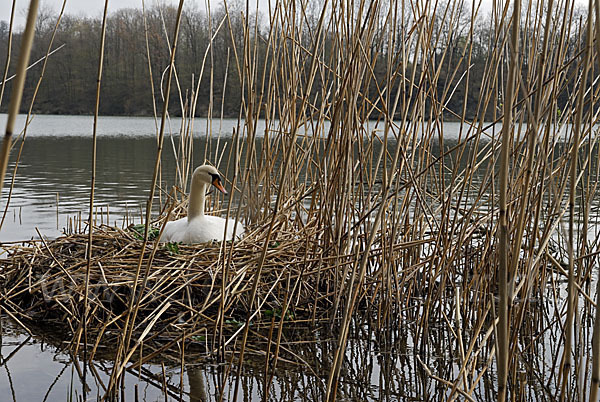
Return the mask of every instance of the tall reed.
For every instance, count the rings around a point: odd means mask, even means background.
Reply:
[[[11,12],[8,30],[9,32],[7,42],[7,50],[2,79],[0,83],[0,106],[2,103],[3,96],[6,85],[11,57],[12,47],[13,27],[15,10],[16,6],[16,0],[13,0],[12,3]]]
[[[0,152],[0,199],[9,157],[16,118],[19,112],[29,58],[35,30],[35,24],[37,16],[39,0],[31,0],[27,17],[25,29],[22,40],[17,67],[17,74],[12,88],[7,121],[5,135],[3,140],[2,149]]]
[[[514,2],[510,48],[510,62],[504,102],[505,106],[502,127],[502,139],[500,161],[499,188],[499,236],[498,240],[499,256],[498,282],[499,300],[497,315],[499,319],[497,330],[498,348],[497,354],[498,368],[498,401],[506,401],[507,378],[510,361],[509,351],[510,347],[509,342],[510,337],[509,328],[509,311],[512,298],[512,289],[508,284],[513,282],[509,274],[514,275],[514,270],[509,267],[510,255],[510,244],[508,222],[508,198],[509,166],[510,162],[509,155],[514,135],[513,106],[516,89],[519,63],[520,10],[520,0]]]
[[[36,99],[36,97],[44,80],[44,74],[49,60],[49,56],[63,47],[64,47],[64,44],[53,50],[52,47],[63,15],[65,10],[66,0],[63,3],[57,19],[44,57],[31,65],[28,69],[41,60],[43,60],[41,71],[32,95],[25,122],[24,128],[22,132],[22,138],[17,155],[16,155],[9,192],[5,203],[4,208],[0,222],[0,228],[3,226],[10,204],[17,176],[18,169],[28,131],[29,124],[31,120]],[[10,54],[12,33],[12,22],[10,27],[7,61],[8,62],[10,58]],[[5,80],[8,71],[5,69]],[[0,92],[0,105],[2,96]]]
[[[596,310],[594,320],[592,338],[592,367],[590,393],[589,402],[595,401],[594,402],[598,400],[598,393],[600,386],[600,310],[598,307],[600,304],[600,280],[596,285]],[[594,3],[594,13],[595,21],[594,28],[596,54],[600,54],[600,3],[596,0]]]
[[[140,303],[152,263],[152,256],[148,259],[146,268],[142,277],[140,277],[142,264],[144,259],[144,253],[142,252],[139,257],[135,275],[135,281],[132,290],[124,326],[123,335],[120,339],[120,341],[115,358],[115,368],[112,373],[108,387],[108,393],[111,393],[119,380],[121,379],[121,375],[133,352],[139,344],[136,344],[133,350],[130,350],[130,344],[132,333]],[[157,153],[149,197],[147,201],[143,239],[143,250],[148,243],[153,201],[159,173],[160,163],[164,139],[164,134],[171,90],[171,84],[174,73],[175,65],[175,57],[184,0],[180,0],[177,13],[172,40],[170,60],[168,78],[167,79],[157,146]],[[142,278],[141,290],[137,289],[138,278]],[[153,249],[156,250],[157,243]]]
[[[88,344],[87,328],[90,278],[90,272],[92,268],[93,250],[94,214],[94,202],[96,182],[97,156],[97,132],[100,102],[101,88],[104,64],[104,54],[108,5],[108,0],[105,0],[103,12],[103,16],[100,37],[100,43],[98,59],[94,115],[92,137],[91,162],[91,174],[89,204],[87,260],[85,276],[85,288],[84,292],[82,318],[80,322],[83,335],[84,377],[85,382],[88,364],[87,360]],[[63,10],[66,3],[66,0],[63,4]]]
[[[575,263],[577,246],[575,236],[575,201],[578,184],[578,163],[580,147],[580,143],[584,129],[583,114],[585,95],[587,91],[588,72],[590,68],[592,50],[593,30],[593,2],[590,0],[588,5],[589,17],[586,23],[586,40],[583,52],[583,69],[581,74],[577,96],[576,110],[573,128],[573,140],[571,151],[569,174],[569,218],[568,241],[568,295],[567,316],[565,322],[564,336],[565,336],[563,355],[561,363],[561,400],[572,399],[566,388],[570,374],[572,362],[572,345],[574,333],[574,317],[578,302],[575,291],[576,282]]]

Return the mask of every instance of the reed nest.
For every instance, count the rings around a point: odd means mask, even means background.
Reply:
[[[233,244],[216,242],[197,245],[169,244],[151,242],[142,250],[143,243],[133,231],[103,225],[95,228],[93,239],[93,254],[88,293],[87,336],[96,339],[96,344],[111,345],[121,335],[134,284],[141,296],[133,336],[140,342],[164,344],[180,338],[184,332],[191,339],[195,335],[211,337],[222,313],[225,334],[236,336],[250,310],[254,328],[272,325],[273,319],[279,320],[283,311],[285,321],[291,324],[304,324],[326,318],[335,301],[336,288],[333,279],[348,271],[348,265],[356,263],[356,255],[340,255],[332,249],[323,251],[317,237],[301,236],[295,231],[287,231],[282,227],[277,228],[275,239],[269,244],[261,270],[254,305],[250,301],[251,289],[264,243],[260,235],[263,228],[259,225],[242,239]],[[0,264],[3,310],[25,327],[32,325],[54,325],[76,338],[82,327],[87,261],[88,234],[76,233],[49,240],[41,240],[8,247]],[[136,268],[143,250],[142,274],[151,259],[147,277],[143,274],[136,277]],[[381,252],[374,249],[369,254],[372,264],[376,264]]]

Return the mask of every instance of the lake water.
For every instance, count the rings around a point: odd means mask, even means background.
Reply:
[[[0,231],[0,242],[15,242],[38,237],[38,232],[49,239],[58,236],[80,216],[85,222],[88,213],[93,119],[88,116],[36,116],[29,127],[5,219]],[[119,226],[140,222],[151,183],[156,154],[156,121],[152,118],[128,117],[100,117],[98,125],[98,154],[95,202],[97,209],[97,221]],[[443,385],[426,378],[410,349],[411,334],[400,330],[372,332],[368,329],[357,328],[361,336],[351,337],[345,358],[350,364],[345,367],[338,396],[338,400],[423,400],[432,398]],[[52,401],[77,400],[81,396],[84,382],[80,377],[80,361],[66,352],[68,345],[46,333],[29,335],[11,320],[2,320],[2,348],[0,352],[0,400],[29,401],[47,400]],[[129,372],[125,379],[124,400],[134,400],[136,393],[141,401],[177,400],[181,392],[189,393],[198,401],[215,400],[219,392],[224,365],[198,366],[188,361],[183,370],[177,364],[148,364],[140,371]],[[295,352],[317,372],[306,373],[303,367],[283,367],[276,373],[268,400],[324,400],[326,391],[327,365],[335,350],[333,336],[325,333],[312,333],[302,338],[304,343],[292,344]],[[261,400],[264,395],[264,361],[245,363],[238,400]],[[179,132],[180,119],[173,119],[169,124],[163,152],[161,186],[167,192],[176,182],[175,154],[177,150],[177,138],[169,133]],[[236,119],[212,122],[213,138],[208,158],[214,162],[231,147],[231,136],[237,125]],[[98,359],[93,363],[101,382],[90,376],[85,381],[90,390],[88,397],[93,399],[102,393],[111,366],[110,361]],[[197,119],[194,128],[194,159],[191,165],[196,166],[204,162],[207,126],[205,119]],[[5,210],[15,162],[22,140],[16,138],[0,203],[0,212]],[[440,350],[439,369],[444,378],[453,378],[452,358]],[[460,124],[445,123],[443,129],[446,140],[455,140],[461,131]],[[485,381],[473,396],[483,398],[490,393],[494,384]],[[225,401],[232,398],[231,376],[225,383]],[[5,126],[6,116],[0,114],[0,128]],[[499,135],[496,127],[486,135]],[[264,122],[259,122],[258,133],[264,130]],[[17,127],[23,128],[24,121],[21,116]],[[224,155],[221,170],[226,165]]]
[[[93,118],[86,116],[36,116],[28,129],[6,217],[0,232],[0,242],[14,242],[38,237],[38,230],[44,237],[55,238],[79,215],[87,220],[89,197]],[[97,170],[95,204],[103,213],[97,217],[117,226],[134,221],[138,223],[150,187],[156,152],[156,126],[153,118],[100,117],[98,128]],[[73,356],[65,352],[67,345],[43,332],[31,336],[10,320],[3,319],[2,348],[0,352],[0,400],[27,401],[54,401],[77,400],[82,394],[81,363]],[[413,386],[406,378],[414,378],[417,373],[404,370],[401,362],[389,352],[375,334],[366,337],[366,343],[350,341],[347,360],[353,362],[351,372],[345,373],[338,396],[340,400],[376,400],[385,396],[392,401],[406,395],[425,392],[428,387]],[[177,400],[181,389],[197,401],[216,400],[223,366],[197,366],[188,363],[183,371],[176,365],[165,365],[149,364],[142,371],[130,372],[125,379],[124,400],[133,400],[136,393],[142,401]],[[289,366],[279,371],[273,380],[269,400],[324,400],[326,391],[326,368],[316,376]],[[313,334],[304,345],[294,346],[298,354],[318,368],[333,355],[334,347],[327,335],[317,336]],[[248,363],[238,400],[261,400],[264,394],[264,369]],[[169,136],[165,139],[161,183],[168,189],[175,181],[174,149]],[[213,133],[222,135],[221,146],[229,141],[237,120],[213,121]],[[16,138],[0,205],[3,211],[8,197],[16,155],[22,142]],[[199,118],[196,122],[194,150],[204,150],[206,123]],[[99,359],[93,363],[103,382],[107,382],[110,362]],[[102,393],[103,385],[90,376],[86,381],[92,400]],[[229,381],[225,386],[225,400],[232,399],[232,385]],[[202,152],[195,152],[193,166],[203,163]],[[177,132],[181,120],[175,118],[171,123],[172,131]],[[5,126],[6,116],[0,114],[0,128]],[[450,126],[449,132],[458,131],[458,126]],[[23,127],[24,120],[21,116],[17,127]],[[390,347],[396,350],[397,346],[392,342]],[[168,390],[165,398],[164,383]]]
[[[69,219],[80,215],[87,220],[91,177],[91,163],[93,118],[89,116],[57,116],[41,115],[34,117],[28,128],[9,206],[0,233],[0,242],[10,242],[38,237],[36,227],[43,236],[52,238],[61,234],[63,229],[69,225]],[[156,155],[156,122],[154,118],[140,117],[100,117],[98,122],[97,165],[95,204],[100,214],[98,219],[110,219],[110,225],[122,225],[124,216],[135,217],[138,222],[145,205],[151,183]],[[163,151],[161,184],[169,190],[175,181],[175,154],[177,147],[171,141],[173,132],[178,132],[182,119],[175,118],[169,122]],[[203,153],[206,143],[206,119],[197,119],[194,126],[194,166],[204,163]],[[213,143],[220,137],[220,149],[230,142],[232,133],[237,125],[237,120],[226,119],[212,121]],[[21,142],[18,138],[13,149],[0,204],[2,214],[5,208],[16,157]],[[457,137],[461,126],[457,123],[445,123],[444,128],[446,138],[452,139]],[[25,118],[21,115],[17,123],[17,132],[24,127]],[[6,115],[0,113],[0,127],[6,127]],[[258,121],[257,133],[264,132],[264,121]],[[210,162],[215,162],[217,158],[213,157]],[[211,155],[220,154],[214,150]]]
[[[28,129],[5,222],[0,231],[0,241],[14,241],[37,237],[36,227],[44,236],[57,237],[69,223],[69,219],[81,214],[87,220],[91,179],[91,155],[93,118],[89,116],[35,116]],[[156,155],[156,128],[154,118],[101,117],[98,124],[97,167],[95,205],[102,213],[98,219],[110,219],[110,224],[122,225],[123,215],[134,216],[139,220],[140,212],[144,207],[151,183]],[[169,188],[174,184],[175,166],[171,135],[167,135],[163,156],[162,183]],[[13,150],[2,197],[2,209],[4,210],[16,157],[20,143],[18,139]],[[238,123],[234,120],[225,120],[221,126],[223,137],[231,136],[232,129]],[[179,129],[180,119],[174,119],[168,127],[175,131]],[[5,126],[6,115],[0,115],[0,126]],[[197,139],[194,144],[201,150],[202,139]],[[197,136],[203,136],[203,128],[195,131]],[[198,155],[194,163],[199,165],[203,162]],[[21,118],[17,127],[23,127],[25,119]],[[218,133],[218,123],[212,129]]]

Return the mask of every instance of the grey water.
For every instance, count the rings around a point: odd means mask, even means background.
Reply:
[[[89,215],[89,203],[91,180],[92,136],[93,118],[89,116],[35,116],[28,127],[12,191],[9,191],[22,136],[16,138],[2,196],[2,214],[7,211],[0,233],[0,242],[18,241],[38,237],[37,230],[44,236],[51,238],[59,236],[72,218],[81,215],[85,221]],[[96,181],[94,203],[103,218],[110,219],[109,225],[120,224],[119,219],[126,215],[140,218],[140,211],[144,209],[151,184],[156,155],[156,121],[152,118],[100,117],[98,127]],[[167,126],[167,134],[162,161],[162,183],[169,187],[174,184],[175,160],[171,137],[179,128],[181,119],[173,119]],[[232,127],[238,123],[234,120],[226,120],[215,129],[221,128],[223,137],[231,137]],[[0,127],[5,124],[6,116],[0,114]],[[24,118],[20,118],[17,127],[24,127]],[[199,128],[194,135],[200,137],[204,134]],[[10,203],[6,209],[6,201],[10,195]],[[196,140],[197,146],[201,148],[200,140]]]
[[[21,143],[25,119],[20,115],[0,205],[0,214],[6,213],[0,232],[0,245],[31,239],[58,237],[77,215],[87,220],[90,191],[93,118],[89,116],[40,116],[34,117],[27,129],[26,140]],[[101,220],[111,225],[122,226],[129,222],[139,223],[148,197],[156,156],[156,121],[152,118],[130,117],[101,117],[98,122],[97,170],[94,200]],[[0,368],[0,400],[23,401],[62,401],[83,399],[84,381],[88,389],[87,400],[94,400],[103,394],[103,385],[90,375],[85,382],[81,377],[81,362],[69,353],[64,340],[52,338],[52,330],[29,334],[16,323],[3,315],[1,335]],[[136,394],[143,401],[188,399],[200,401],[215,400],[220,392],[220,366],[198,366],[188,361],[184,370],[177,366],[154,364],[145,365],[142,370],[129,372],[125,379],[124,400],[134,400]],[[415,373],[407,373],[389,353],[377,354],[385,348],[369,343],[367,347],[362,343],[348,349],[348,361],[353,362],[345,376],[348,382],[340,391],[339,400],[376,400],[384,394],[398,395],[408,391],[395,390],[396,384],[409,384],[403,377],[414,377]],[[295,351],[314,367],[324,367],[321,373],[309,373],[292,369],[276,373],[268,400],[323,400],[325,396],[327,363],[333,355],[333,344],[325,336],[313,336],[303,347],[295,346]],[[179,131],[181,119],[173,119],[168,123],[162,162],[161,186],[169,189],[175,182],[175,147],[171,136]],[[263,400],[264,368],[259,361],[257,368],[248,363],[237,400]],[[206,144],[207,122],[199,118],[194,125],[194,166],[203,163],[203,150]],[[213,121],[212,130],[213,138],[220,138],[221,151],[230,141],[238,120]],[[104,384],[108,381],[110,360],[97,359],[93,364]],[[233,383],[225,382],[224,400],[232,400]],[[11,185],[16,159],[22,143],[23,147],[11,192]],[[0,115],[0,128],[6,125],[6,115]],[[219,152],[213,149],[210,158],[218,158]]]
[[[16,135],[0,204],[0,216],[6,215],[0,231],[0,242],[13,242],[39,237],[37,231],[49,238],[58,237],[69,224],[69,220],[79,216],[85,221],[89,215],[89,201],[91,181],[93,116],[64,116],[40,115],[33,117],[28,127],[12,190],[10,190],[16,159],[21,143],[22,136]],[[139,219],[145,206],[151,184],[156,155],[156,135],[158,122],[148,117],[100,117],[97,126],[97,156],[94,204],[101,218],[109,218],[111,225],[122,225],[124,216]],[[181,125],[181,119],[175,117],[166,124],[166,135],[162,156],[161,185],[167,192],[175,183],[175,154],[177,147],[174,137]],[[213,149],[209,158],[216,165],[220,158],[223,170],[232,135],[238,124],[236,119],[225,119],[212,121],[212,143],[216,145],[219,138],[219,150]],[[205,119],[196,119],[194,126],[194,157],[193,166],[203,163],[206,141],[207,123]],[[448,139],[456,138],[460,129],[459,123],[444,123],[444,134]],[[18,133],[22,133],[26,119],[21,115],[17,122]],[[264,132],[265,123],[261,119],[257,127],[257,134]],[[6,115],[0,114],[0,128],[6,125]],[[7,209],[6,202],[10,195],[10,201]]]
[[[93,117],[87,116],[39,116],[34,117],[27,129],[26,140],[22,142],[24,117],[19,118],[6,179],[0,201],[0,216],[6,213],[0,232],[0,245],[42,237],[55,238],[78,217],[87,220],[90,191]],[[140,223],[151,184],[156,155],[156,135],[158,122],[152,118],[136,117],[101,117],[98,122],[97,169],[94,201],[97,209],[97,221],[121,227],[129,223]],[[0,400],[27,401],[52,401],[79,400],[82,396],[81,362],[67,352],[67,346],[47,333],[29,334],[13,321],[5,318],[2,322],[0,360]],[[411,343],[409,334],[369,333],[350,339],[346,360],[350,363],[344,369],[338,400],[401,400],[409,395],[434,395],[439,384],[413,381],[421,375],[415,362],[407,364],[406,345]],[[125,379],[124,400],[133,400],[136,393],[141,401],[178,400],[182,392],[193,400],[215,400],[219,394],[221,366],[200,366],[188,361],[184,370],[177,366],[152,364],[144,365],[143,370],[129,372]],[[326,391],[327,369],[336,348],[328,334],[311,334],[302,346],[294,345],[294,352],[318,372],[307,373],[300,369],[289,368],[275,374],[268,400],[324,400]],[[216,165],[222,154],[222,171],[238,120],[215,120],[210,127],[204,118],[194,121],[194,166],[203,163],[208,131],[212,133],[211,151],[208,157]],[[175,154],[178,150],[176,136],[182,123],[175,117],[168,122],[163,153],[160,186],[167,191],[176,183]],[[237,400],[261,400],[264,396],[264,363],[247,364]],[[102,393],[103,385],[90,376],[86,382],[91,400]],[[444,137],[455,140],[461,132],[459,123],[444,123]],[[105,383],[108,379],[110,361],[99,359],[93,363]],[[225,400],[231,400],[233,384],[225,382]],[[17,154],[22,144],[22,153],[11,190]],[[264,131],[265,121],[258,121],[257,134]],[[5,126],[6,116],[0,114],[0,128]]]

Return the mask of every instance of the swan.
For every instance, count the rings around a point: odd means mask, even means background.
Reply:
[[[241,223],[231,219],[227,220],[220,217],[205,215],[204,211],[205,205],[205,197],[207,189],[211,184],[224,194],[228,194],[223,186],[220,174],[213,166],[207,165],[203,165],[196,168],[192,175],[191,186],[188,203],[188,216],[174,221],[167,222],[159,241],[162,242],[181,242],[187,244],[193,244],[214,241],[231,240],[240,237],[244,231],[244,227]],[[227,222],[227,233],[225,233],[225,226]],[[236,229],[234,234],[234,225]]]

